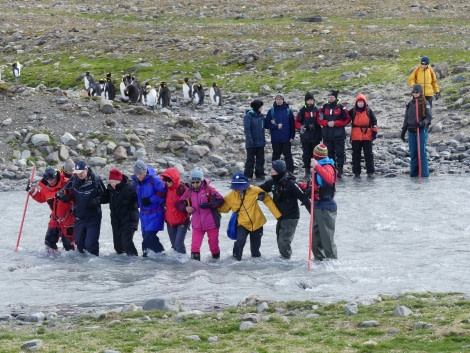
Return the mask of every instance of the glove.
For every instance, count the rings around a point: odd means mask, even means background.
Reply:
[[[207,209],[210,208],[210,202],[204,202],[199,204],[199,208],[203,209]]]
[[[142,198],[141,200],[141,204],[144,206],[149,206],[150,204],[150,198],[146,197],[147,198]]]
[[[259,193],[257,199],[259,201],[264,201],[265,197],[265,193],[263,192],[261,193]]]
[[[437,92],[434,96],[436,101],[437,100],[441,97],[441,96],[440,92]]]
[[[372,140],[375,140],[377,137],[377,132],[373,131],[372,134]]]
[[[87,205],[88,208],[96,208],[99,203],[98,202],[96,198],[94,198],[90,200]]]
[[[418,127],[421,128],[426,128],[426,122],[425,121],[421,121],[420,123],[419,121]]]
[[[406,132],[406,128],[404,129],[402,129],[401,135],[401,139],[402,141],[406,142],[405,137]]]
[[[306,129],[305,125],[302,125],[299,132],[301,133],[299,134],[301,134],[305,133]]]
[[[28,182],[28,183],[25,190],[28,192],[32,190],[33,186],[32,184]]]
[[[63,189],[62,189],[58,191],[56,195],[56,198],[61,201],[66,203],[72,200],[72,195],[70,194],[65,194],[65,190]]]

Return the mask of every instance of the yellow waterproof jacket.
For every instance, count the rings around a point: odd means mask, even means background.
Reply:
[[[233,190],[224,197],[224,204],[217,210],[222,213],[228,213],[229,211],[236,212],[240,207],[238,218],[238,224],[250,231],[254,231],[262,227],[266,223],[266,219],[258,203],[258,195],[262,192],[265,196],[263,201],[275,218],[279,218],[282,214],[275,205],[271,197],[260,188],[256,186],[251,185],[244,193],[243,205],[241,205],[243,194],[239,194],[237,191]]]
[[[423,88],[423,95],[427,97],[433,96],[440,91],[438,86],[436,74],[430,66],[424,68],[420,66],[414,70],[409,77],[408,81],[408,85],[412,88],[414,84],[420,84]]]

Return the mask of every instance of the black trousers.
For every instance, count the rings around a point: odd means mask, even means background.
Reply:
[[[375,173],[374,161],[374,157],[372,149],[373,144],[371,140],[367,141],[351,141],[352,149],[352,170],[355,175],[359,175],[361,172],[361,151],[363,151],[367,174],[371,174]]]
[[[244,245],[245,246],[248,235],[250,235],[250,248],[252,257],[261,257],[260,248],[261,244],[261,240],[263,233],[263,227],[251,232],[247,229],[242,226],[237,226],[237,239],[234,244],[233,252],[233,256],[237,258],[240,262],[243,252]]]
[[[287,171],[294,172],[294,166],[291,148],[291,143],[289,142],[284,143],[276,142],[272,142],[272,147],[273,151],[272,156],[272,161],[279,160],[282,154],[284,156]]]
[[[245,177],[249,178],[253,178],[253,172],[255,172],[256,177],[264,177],[264,166],[265,162],[264,151],[264,147],[255,147],[253,148],[247,148],[246,151],[247,155],[245,165],[244,173]]]
[[[335,161],[335,165],[336,167],[344,165],[346,160],[345,151],[345,139],[340,139],[342,140],[324,140],[323,143],[327,146],[328,152],[328,157],[331,159]]]

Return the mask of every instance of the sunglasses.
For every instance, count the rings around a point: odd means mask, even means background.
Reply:
[[[189,183],[194,184],[198,184],[202,182],[200,181],[192,181]]]
[[[429,63],[422,62],[421,65],[427,66],[428,64]]]
[[[421,92],[415,91],[411,92],[414,94],[419,93]]]
[[[162,181],[168,183],[172,183],[172,180],[171,179],[167,177],[163,177]]]

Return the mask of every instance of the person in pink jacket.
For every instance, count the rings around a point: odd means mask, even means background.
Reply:
[[[177,204],[178,210],[186,212],[191,215],[192,236],[191,249],[191,258],[200,261],[200,249],[205,233],[207,233],[209,247],[213,258],[216,259],[220,258],[219,235],[220,221],[221,217],[217,210],[224,202],[223,196],[213,187],[209,185],[210,179],[204,179],[202,169],[196,166],[190,174],[190,186],[181,196]]]

